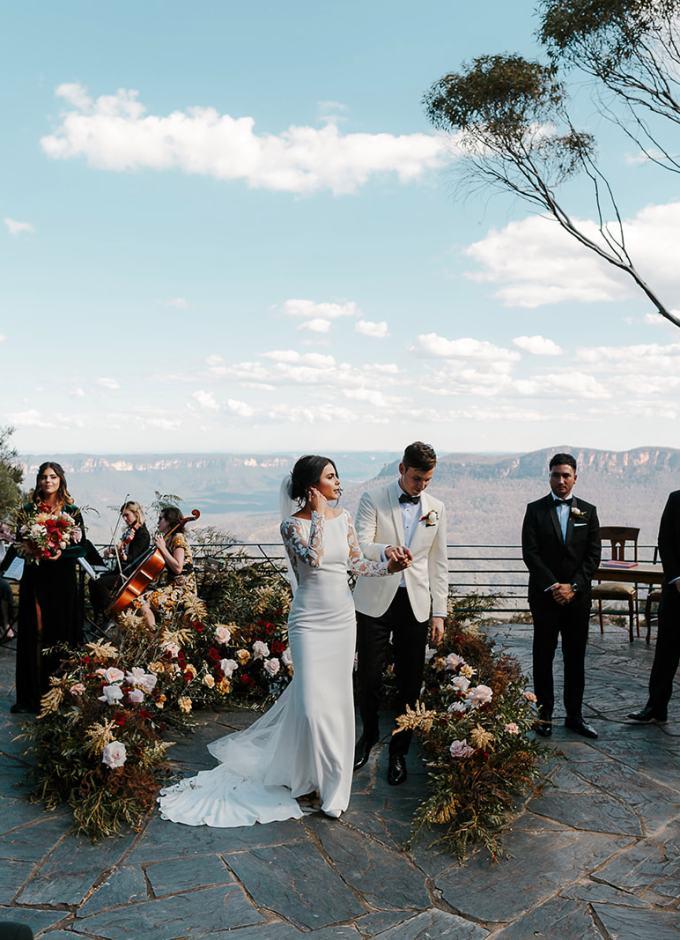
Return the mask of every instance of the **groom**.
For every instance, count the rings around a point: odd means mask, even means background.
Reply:
[[[402,573],[382,578],[359,577],[353,594],[357,612],[359,705],[364,731],[356,746],[354,770],[363,767],[379,736],[378,714],[382,680],[390,637],[393,642],[399,713],[404,713],[406,705],[413,707],[420,695],[428,633],[437,645],[443,637],[448,594],[447,529],[444,503],[425,492],[435,472],[437,457],[432,447],[420,441],[406,447],[399,469],[399,480],[362,495],[356,517],[356,528],[362,551],[370,560],[408,559],[411,563]],[[394,786],[403,783],[407,776],[405,758],[413,733],[409,731],[401,731],[390,738],[388,782]]]

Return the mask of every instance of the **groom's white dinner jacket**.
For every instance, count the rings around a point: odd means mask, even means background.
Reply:
[[[380,617],[391,604],[403,579],[415,618],[421,622],[427,621],[431,612],[435,616],[446,616],[448,591],[447,533],[445,508],[442,502],[424,491],[420,496],[420,509],[412,529],[408,546],[413,556],[412,565],[403,572],[382,578],[358,577],[354,592],[354,600],[357,611],[372,617]],[[386,547],[405,545],[405,538],[399,496],[403,491],[396,480],[388,485],[362,494],[356,517],[356,530],[363,554],[370,560],[380,560]]]

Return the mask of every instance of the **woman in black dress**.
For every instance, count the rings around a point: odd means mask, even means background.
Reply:
[[[49,677],[59,668],[60,658],[58,653],[47,654],[44,650],[62,642],[75,648],[83,642],[83,606],[77,583],[76,570],[77,558],[84,555],[84,527],[80,511],[74,504],[68,491],[63,468],[55,462],[45,462],[38,470],[32,501],[24,507],[25,512],[44,511],[52,513],[65,512],[74,518],[81,531],[80,540],[39,563],[27,559],[20,585],[17,640],[16,679],[16,704],[11,707],[12,712],[38,712],[42,695],[49,687]]]
[[[151,542],[142,507],[138,502],[130,500],[121,506],[120,514],[126,526],[119,542],[104,553],[105,557],[111,557],[117,554],[120,562],[120,569],[117,562],[114,570],[103,574],[97,579],[89,582],[90,597],[93,608],[97,614],[104,614],[121,584],[121,572],[124,579],[129,577],[143,557],[149,551]]]

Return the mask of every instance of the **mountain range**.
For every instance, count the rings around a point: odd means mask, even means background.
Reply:
[[[547,492],[548,462],[555,452],[570,452],[577,458],[579,474],[575,492],[597,505],[601,523],[638,526],[642,544],[655,543],[659,517],[669,490],[680,488],[680,449],[653,446],[617,451],[561,445],[525,453],[449,453],[441,455],[431,489],[448,506],[448,540],[457,544],[518,544],[525,503]],[[290,471],[297,454],[245,454],[117,454],[103,455],[69,454],[53,456],[65,469],[71,493],[79,504],[93,507],[86,518],[93,541],[108,542],[118,506],[128,497],[150,506],[156,493],[177,495],[184,509],[199,508],[202,514],[201,524],[216,526],[245,541],[278,541],[278,491],[283,476]],[[398,452],[350,452],[334,454],[344,485],[343,503],[353,512],[361,492],[395,477],[398,471]],[[27,488],[31,485],[43,456],[27,455],[21,458]]]

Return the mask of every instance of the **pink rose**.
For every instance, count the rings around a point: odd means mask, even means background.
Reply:
[[[466,739],[461,740],[454,740],[450,746],[450,753],[452,758],[457,759],[466,758],[474,754],[474,748],[468,745]]]
[[[464,665],[465,661],[462,657],[454,653],[450,653],[446,658],[446,664],[445,668],[450,671],[454,671],[460,666]]]
[[[128,699],[130,703],[135,704],[141,704],[144,700],[144,694],[141,689],[133,689],[128,692]]]
[[[263,659],[269,656],[270,651],[268,645],[262,641],[258,640],[253,643],[252,647],[253,653],[253,659]]]
[[[215,629],[215,636],[219,643],[225,644],[229,643],[231,637],[231,633],[227,626],[223,625],[218,625]]]
[[[510,722],[505,724],[504,729],[508,734],[515,735],[519,734],[520,730],[518,725],[514,722]]]
[[[491,688],[485,685],[478,685],[468,692],[468,699],[471,707],[476,708],[484,705],[490,702],[493,696]]]
[[[231,678],[233,674],[238,667],[238,663],[233,659],[221,659],[220,662],[220,667],[223,673],[226,678]]]
[[[78,682],[73,684],[70,688],[69,691],[72,695],[77,696],[81,696],[86,690],[86,686],[82,683]]]
[[[269,676],[273,677],[279,672],[280,668],[280,661],[276,658],[272,658],[264,661],[264,668]]]

